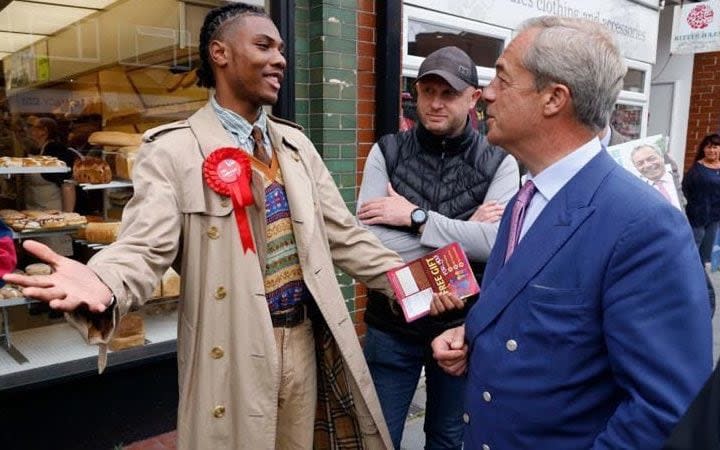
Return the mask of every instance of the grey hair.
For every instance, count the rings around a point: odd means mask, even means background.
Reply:
[[[623,57],[612,34],[603,26],[590,20],[555,16],[545,16],[528,19],[520,25],[519,32],[537,30],[537,34],[523,58],[522,62],[525,68],[534,75],[536,89],[541,90],[553,82],[565,85],[570,89],[577,120],[597,133],[605,127],[622,86],[626,68]]]
[[[663,158],[664,158],[664,154],[656,145],[649,143],[644,143],[646,144],[641,144],[633,148],[633,149],[630,154],[631,159],[633,159],[635,154],[641,149],[644,148],[650,148],[659,156]]]

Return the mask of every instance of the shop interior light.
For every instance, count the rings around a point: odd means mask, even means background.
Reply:
[[[55,33],[112,4],[118,0],[56,0],[26,1],[15,0],[8,3],[0,12],[0,52],[12,53]]]

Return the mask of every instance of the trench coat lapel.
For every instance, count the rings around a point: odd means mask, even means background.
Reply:
[[[492,253],[483,283],[482,295],[473,309],[473,330],[477,334],[490,324],[518,295],[525,287],[548,263],[564,244],[595,210],[591,202],[597,190],[610,171],[618,167],[609,155],[603,150],[575,175],[551,200],[526,234],[507,263],[503,264],[509,225],[508,213],[504,218],[497,239],[498,244]]]
[[[214,150],[225,147],[237,147],[230,135],[222,126],[209,102],[187,120],[198,143],[204,161]],[[265,269],[266,249],[264,236],[266,232],[265,201],[265,194],[262,176],[257,171],[253,169],[251,187],[255,207],[247,210],[255,212],[247,214],[250,220],[255,248],[263,274]],[[213,191],[203,182],[207,204],[215,204],[221,196]],[[232,204],[226,208],[232,209]]]

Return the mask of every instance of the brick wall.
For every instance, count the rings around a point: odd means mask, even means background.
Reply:
[[[296,120],[306,128],[306,133],[321,154],[349,209],[354,212],[362,165],[374,140],[374,61],[375,55],[374,0],[296,0]],[[338,270],[336,274],[359,335],[364,335],[363,315],[366,302],[364,290],[348,275]]]
[[[362,178],[362,174],[367,156],[376,139],[375,132],[375,83],[376,10],[374,0],[358,0],[357,27],[357,52],[358,58],[357,77],[358,81],[357,124],[357,162],[356,183],[359,189]],[[356,283],[355,292],[355,307],[356,329],[359,336],[363,337],[367,329],[363,319],[367,303],[367,292],[365,286]]]
[[[720,132],[720,52],[711,52],[695,54],[693,74],[685,158],[685,167],[689,168],[692,164],[698,145],[706,134]]]

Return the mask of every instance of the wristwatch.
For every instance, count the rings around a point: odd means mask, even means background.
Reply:
[[[418,232],[420,227],[426,223],[428,219],[427,211],[423,209],[418,207],[411,212],[410,216],[411,224],[411,228],[414,232]]]

